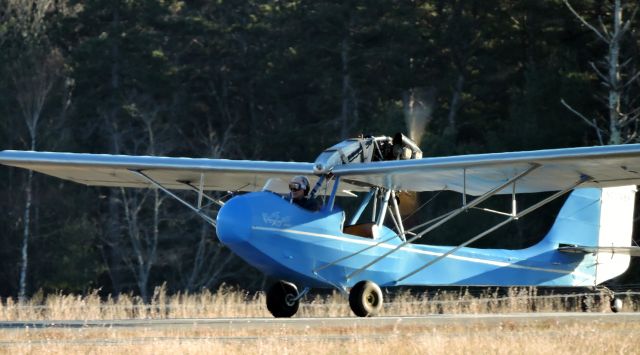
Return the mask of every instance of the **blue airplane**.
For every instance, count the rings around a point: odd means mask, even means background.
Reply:
[[[465,286],[531,286],[594,287],[621,274],[628,268],[631,256],[640,256],[640,247],[632,246],[632,227],[636,184],[640,183],[640,144],[591,147],[425,158],[415,143],[400,133],[392,137],[360,137],[341,142],[321,153],[313,163],[254,161],[18,151],[0,151],[0,164],[29,169],[86,185],[161,189],[215,227],[219,240],[248,263],[279,281],[267,290],[267,309],[276,317],[292,317],[297,311],[301,300],[312,288],[334,288],[347,295],[353,313],[362,317],[377,315],[384,301],[380,287],[440,285]],[[520,250],[471,248],[467,246],[503,226],[532,212],[570,192],[548,234],[536,245]],[[401,192],[440,191],[455,191],[461,194],[460,206],[440,216],[408,229],[403,224],[398,197]],[[457,246],[437,246],[415,243],[471,208],[502,216],[502,221]],[[318,211],[306,209],[292,201],[289,180],[303,177],[305,187],[311,200],[321,196],[324,202]],[[497,211],[481,207],[483,202],[497,195],[511,195],[511,211]],[[526,208],[518,209],[517,194],[550,192],[538,202]],[[335,202],[339,196],[359,199],[359,206],[349,216]],[[226,202],[208,196],[207,191],[234,191],[235,195]],[[192,190],[197,194],[196,202],[190,203],[174,190]],[[213,203],[221,205],[215,218],[205,212],[205,207]],[[612,311],[621,310],[621,299],[612,297]]]

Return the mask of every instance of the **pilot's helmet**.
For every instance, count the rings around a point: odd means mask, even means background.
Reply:
[[[306,196],[309,192],[310,188],[310,184],[308,179],[304,176],[295,176],[290,180],[289,185],[290,190],[304,190]]]

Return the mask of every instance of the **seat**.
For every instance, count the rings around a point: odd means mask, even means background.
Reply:
[[[374,229],[375,223],[371,222],[363,223],[343,227],[343,233],[373,239],[374,237]]]

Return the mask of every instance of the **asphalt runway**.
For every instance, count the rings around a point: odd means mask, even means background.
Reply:
[[[411,325],[422,326],[484,324],[490,325],[507,322],[512,323],[537,322],[597,322],[601,323],[614,322],[619,323],[640,321],[640,313],[514,313],[510,314],[439,314],[419,316],[356,318],[358,317],[326,318],[230,318],[196,319],[183,318],[179,319],[132,319],[110,320],[76,320],[54,321],[0,321],[0,329],[27,329],[72,328],[155,328],[188,327],[196,326],[224,330],[250,330],[288,327],[290,329],[312,327],[381,327],[402,325],[407,326]]]

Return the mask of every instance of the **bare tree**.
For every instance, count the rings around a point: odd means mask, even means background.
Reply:
[[[144,190],[120,188],[121,203],[125,218],[125,228],[131,247],[130,257],[124,257],[124,261],[134,276],[141,296],[146,302],[149,298],[148,287],[152,268],[157,259],[160,232],[159,228],[162,221],[161,212],[162,205],[167,198],[156,188]],[[127,101],[131,103],[125,106],[125,110],[138,121],[142,123],[142,130],[146,135],[146,140],[139,139],[140,128],[134,126],[127,130],[127,150],[134,152],[143,152],[148,155],[164,155],[171,149],[169,144],[162,141],[161,137],[167,135],[168,127],[161,127],[160,117],[165,107],[156,103],[149,95],[130,93]],[[151,216],[144,213],[150,202],[151,206]]]
[[[57,2],[50,0],[7,0],[2,2],[0,17],[2,21],[0,25],[0,46],[10,35],[14,42],[14,58],[9,66],[10,74],[15,90],[15,96],[21,116],[27,127],[28,137],[26,144],[31,150],[35,150],[38,143],[38,129],[46,102],[54,85],[62,75],[63,59],[59,51],[51,46],[46,35],[47,25],[45,18],[48,12],[58,10],[68,13],[65,1]],[[33,200],[32,192],[33,180],[33,173],[29,171],[25,189],[25,201],[19,282],[19,297],[22,301],[26,295],[28,263],[28,248],[31,231],[31,212]]]
[[[126,191],[121,187],[122,203],[125,217],[127,234],[129,238],[132,250],[131,257],[123,259],[134,276],[141,296],[146,302],[149,298],[148,291],[148,287],[151,270],[157,258],[157,250],[159,237],[160,209],[165,197],[161,197],[157,189],[153,189],[141,191]],[[152,218],[150,224],[146,220],[140,217],[144,208],[146,208],[146,201],[151,196],[153,205],[152,212]]]
[[[215,231],[211,227],[209,223],[202,221],[200,226],[199,239],[189,276],[185,278],[185,288],[190,291],[194,291],[203,288],[211,288],[218,284],[226,277],[231,276],[228,271],[232,269],[228,266],[238,260],[232,253],[213,237]],[[232,131],[234,126],[230,123],[222,134],[218,134],[213,126],[213,117],[208,117],[206,130],[202,130],[203,135],[200,138],[208,148],[207,156],[213,158],[218,158],[223,157],[225,152],[233,149],[234,139]],[[225,105],[219,105],[221,117],[225,115],[229,112],[225,109]]]
[[[635,58],[629,55],[625,58],[622,47],[625,37],[632,34],[632,25],[639,7],[636,1],[625,7],[620,0],[615,0],[607,8],[611,18],[611,23],[607,26],[600,17],[598,25],[594,25],[590,23],[572,7],[568,0],[564,0],[565,4],[578,20],[595,34],[599,40],[605,43],[608,49],[604,59],[598,63],[590,62],[592,68],[607,91],[602,97],[607,109],[607,115],[603,117],[606,123],[604,128],[601,119],[582,114],[563,100],[561,100],[562,104],[579,117],[596,131],[600,144],[605,144],[605,136],[608,136],[606,144],[620,144],[638,140],[638,122],[640,118],[640,106],[632,92],[632,85],[638,82],[640,72],[632,65]],[[632,14],[624,21],[625,10]]]
[[[38,142],[38,127],[46,101],[55,83],[60,75],[62,67],[62,58],[58,50],[46,48],[32,48],[19,60],[13,65],[12,76],[15,87],[15,93],[22,117],[27,126],[29,137],[28,145],[31,150],[35,150]],[[29,170],[25,190],[24,228],[22,244],[19,289],[19,298],[23,299],[26,293],[26,280],[28,268],[28,247],[30,236],[30,226],[32,199],[33,172]]]

